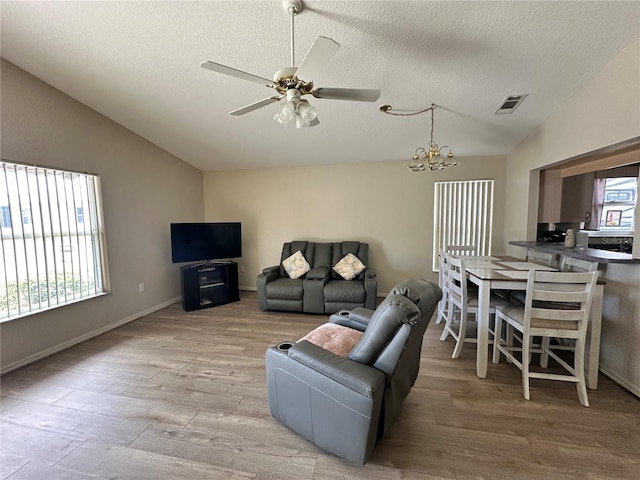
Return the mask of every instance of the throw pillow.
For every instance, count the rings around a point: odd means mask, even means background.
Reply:
[[[298,250],[282,262],[283,267],[288,274],[290,278],[295,279],[299,278],[306,274],[310,270],[310,266],[303,255],[300,250]]]
[[[351,253],[349,253],[342,258],[333,268],[333,270],[346,280],[351,280],[363,271],[366,267],[357,257]]]

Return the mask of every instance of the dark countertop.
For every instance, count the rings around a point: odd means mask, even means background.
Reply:
[[[565,247],[563,243],[527,241],[509,241],[510,245],[518,246],[534,250],[558,254],[589,261],[603,263],[611,263],[640,264],[640,259],[634,259],[631,254],[617,252],[590,248],[584,248],[580,247],[570,248]]]

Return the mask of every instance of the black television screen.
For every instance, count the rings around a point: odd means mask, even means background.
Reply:
[[[171,247],[173,263],[237,258],[242,256],[241,233],[241,222],[229,222],[227,223],[171,223]]]

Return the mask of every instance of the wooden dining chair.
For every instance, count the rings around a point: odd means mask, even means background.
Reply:
[[[551,267],[555,265],[556,261],[556,255],[552,253],[544,252],[539,251],[531,249],[527,249],[525,253],[525,261]],[[523,305],[525,301],[525,292],[521,291],[514,291],[510,293],[510,300],[514,303]]]
[[[443,297],[438,306],[438,312],[435,323],[440,324],[442,320],[446,320],[449,302],[448,299],[448,283],[449,279],[448,272],[448,261],[449,255],[464,255],[462,256],[476,255],[477,249],[474,245],[447,245],[445,248],[440,250],[439,255],[440,264],[439,279],[439,283],[443,292]]]
[[[598,262],[593,262],[563,255],[560,259],[559,270],[566,272],[594,272],[598,270]],[[556,338],[552,340],[556,343],[555,349],[560,350],[575,351],[575,340],[566,338]],[[578,309],[580,304],[572,303],[555,304],[558,308],[569,309]],[[541,367],[546,368],[548,363],[548,356],[543,349],[540,361]],[[543,348],[548,348],[552,339],[549,337],[543,337],[541,340]]]
[[[525,260],[529,262],[547,266],[554,266],[555,262],[556,255],[552,253],[544,252],[539,251],[531,249],[527,249],[525,253]]]
[[[442,320],[446,320],[448,310],[449,292],[449,275],[448,258],[449,254],[444,250],[440,250],[439,255],[439,285],[443,293],[442,299],[440,301],[438,307],[437,315],[435,323],[440,324]]]
[[[493,354],[493,362],[498,364],[501,352],[522,371],[523,394],[525,399],[530,400],[530,379],[535,378],[565,381],[576,383],[579,400],[585,407],[589,406],[585,382],[584,365],[587,325],[597,276],[596,272],[553,272],[530,270],[528,274],[525,306],[497,306],[495,317],[495,338],[501,339],[503,322],[520,332],[521,347],[510,345],[505,341],[494,341]],[[543,342],[538,346],[533,344],[533,337],[549,337],[574,339],[575,343],[573,351],[573,365],[571,365],[555,351],[563,348]],[[540,353],[555,360],[569,374],[561,374],[531,371],[530,353]],[[521,352],[520,359],[515,357],[514,352]]]
[[[560,264],[559,268],[561,271],[576,272],[593,272],[598,270],[599,263],[563,255],[560,260]]]
[[[444,342],[450,334],[455,340],[455,346],[452,354],[452,358],[458,358],[465,342],[472,343],[477,343],[476,338],[467,338],[466,334],[468,315],[475,315],[477,320],[478,310],[478,300],[477,291],[470,289],[468,285],[465,263],[463,259],[452,256],[448,256],[448,278],[449,300],[445,326],[441,335],[440,340]],[[492,295],[490,302],[490,307],[489,311],[490,315],[494,315],[498,305],[506,305],[505,300],[496,296]],[[490,327],[490,333],[494,332]],[[455,314],[459,311],[459,315]]]

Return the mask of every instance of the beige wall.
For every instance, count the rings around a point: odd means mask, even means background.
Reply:
[[[493,253],[499,253],[502,247],[502,228],[504,210],[505,158],[460,158],[461,165],[441,172],[411,172],[406,168],[407,162],[398,161],[204,173],[205,217],[207,221],[243,221],[243,257],[239,263],[245,266],[245,272],[240,274],[241,288],[256,289],[256,275],[265,267],[279,263],[283,242],[300,239],[322,241],[359,240],[370,244],[370,266],[377,270],[379,294],[388,292],[396,283],[411,277],[438,280],[431,267],[433,207],[433,185],[436,180],[495,178],[495,204],[493,245],[497,246]]]
[[[537,177],[530,171],[584,153],[640,136],[640,39],[627,47],[606,66],[601,73],[586,83],[585,87],[559,109],[538,129],[508,155],[507,166],[506,211],[505,240],[534,239],[535,226],[537,219]],[[601,369],[640,396],[640,264],[632,265],[610,265],[607,269],[603,317],[601,357]],[[505,247],[509,253],[520,254],[518,247]],[[526,101],[535,101],[535,97],[529,97]],[[636,228],[636,243],[639,236]]]
[[[1,70],[1,156],[6,159],[99,174],[101,178],[112,294],[0,324],[2,371],[6,371],[124,322],[179,298],[180,294],[178,268],[170,262],[169,222],[174,221],[202,221],[203,215],[202,173],[175,157],[2,59]],[[138,283],[145,283],[145,293],[139,293]]]

